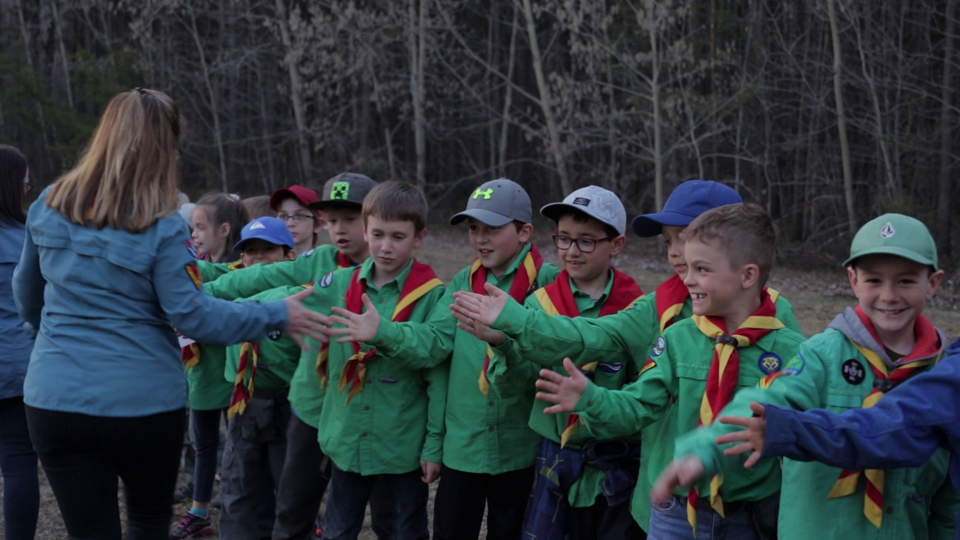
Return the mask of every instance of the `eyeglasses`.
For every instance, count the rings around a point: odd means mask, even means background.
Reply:
[[[282,214],[278,214],[277,218],[285,222],[292,220],[297,224],[303,223],[304,221],[314,219],[314,215],[302,214],[296,214],[292,215]]]
[[[24,187],[24,194],[28,193],[33,189],[34,185],[33,183],[29,181],[25,181],[23,185]]]
[[[599,239],[581,238],[576,238],[576,239],[561,235],[553,235],[552,237],[555,245],[558,249],[565,250],[569,249],[574,244],[576,244],[579,251],[583,253],[592,253],[596,248],[598,243],[600,242],[612,240],[611,236]]]

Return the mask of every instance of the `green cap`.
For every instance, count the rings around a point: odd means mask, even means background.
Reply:
[[[855,259],[872,254],[887,254],[897,256],[938,269],[936,244],[926,226],[918,220],[904,215],[891,213],[875,218],[861,227],[856,234],[851,244],[850,256],[842,265],[848,267]]]

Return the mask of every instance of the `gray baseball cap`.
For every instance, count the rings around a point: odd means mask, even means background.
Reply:
[[[571,210],[577,210],[613,228],[621,235],[626,232],[626,214],[624,206],[618,197],[612,192],[601,187],[591,185],[574,191],[564,198],[562,202],[548,204],[541,208],[540,213],[544,216],[554,221],[558,221],[561,216]]]
[[[455,225],[469,217],[473,218],[489,226],[498,227],[516,221],[529,224],[532,220],[532,205],[528,194],[520,185],[506,178],[502,178],[486,182],[472,192],[467,202],[466,210],[455,215],[450,220],[450,224]]]
[[[309,209],[322,210],[332,207],[362,207],[364,198],[377,183],[370,178],[361,174],[349,172],[344,172],[327,180],[323,186],[321,200],[309,204]]]

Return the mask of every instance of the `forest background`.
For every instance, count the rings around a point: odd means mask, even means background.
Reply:
[[[503,175],[523,183],[539,204],[591,183],[618,192],[631,214],[657,210],[676,183],[693,177],[723,181],[773,213],[790,254],[806,263],[839,260],[857,226],[884,211],[912,214],[932,227],[943,255],[957,252],[958,220],[952,219],[958,197],[957,0],[377,0],[69,0],[0,0],[0,141],[18,146],[29,157],[32,181],[42,188],[74,163],[109,98],[139,85],[163,90],[177,102],[188,125],[181,146],[181,185],[193,197],[212,190],[257,195],[294,183],[317,187],[328,177],[348,169],[380,180],[401,179],[421,185],[435,209],[457,209],[475,185]]]

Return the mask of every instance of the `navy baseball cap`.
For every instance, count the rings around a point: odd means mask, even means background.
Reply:
[[[294,246],[294,240],[291,232],[284,222],[277,218],[271,217],[261,217],[245,225],[241,231],[241,239],[233,248],[235,252],[241,252],[245,242],[255,239],[259,239],[272,244],[287,247],[293,250]]]
[[[667,199],[661,212],[637,216],[632,223],[632,228],[635,234],[642,237],[651,237],[661,234],[663,225],[669,226],[686,227],[701,214],[711,209],[726,205],[742,203],[742,197],[733,189],[723,184],[714,181],[704,180],[688,180],[678,185]]]

